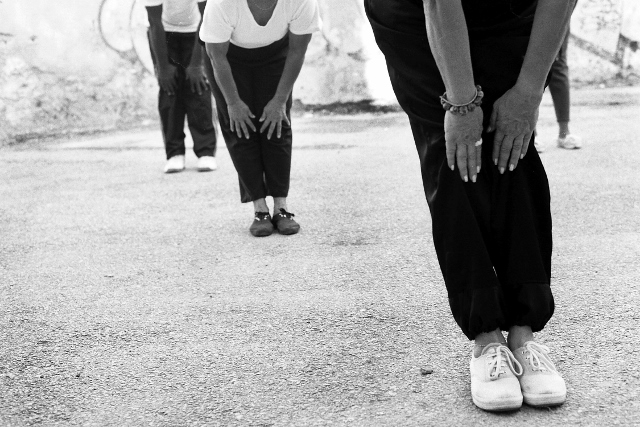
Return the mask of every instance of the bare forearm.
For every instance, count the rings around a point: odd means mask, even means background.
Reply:
[[[149,28],[149,35],[151,43],[151,47],[153,51],[156,61],[158,68],[162,69],[166,69],[169,65],[168,54],[166,43],[166,36],[164,28],[161,24],[151,24]]]
[[[469,38],[461,0],[423,0],[426,27],[430,48],[444,82],[448,98],[452,103],[466,103],[473,99],[475,92],[475,88],[470,53]]]
[[[546,79],[552,64],[555,59],[568,30],[570,17],[575,4],[575,0],[539,0],[535,14],[532,32],[522,68],[519,75],[517,84],[530,91],[542,93]]]
[[[289,52],[285,62],[284,70],[279,82],[274,98],[280,99],[286,101],[292,92],[294,84],[298,77],[304,62],[305,56],[305,51],[297,51],[293,52]]]
[[[204,14],[204,10],[206,5],[206,1],[198,2],[198,7],[200,14],[200,20],[196,31],[190,64],[189,65],[190,67],[203,66],[203,58],[207,55],[203,55],[203,48],[199,42],[199,36],[200,28],[202,24],[202,18]]]
[[[209,48],[209,44],[207,44],[207,51],[213,66],[215,80],[220,88],[228,105],[237,104],[240,100],[237,88],[232,73],[230,65],[226,57],[226,51],[224,55]]]

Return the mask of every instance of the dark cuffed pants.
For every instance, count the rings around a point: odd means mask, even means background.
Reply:
[[[227,56],[239,96],[256,117],[252,120],[258,132],[250,131],[250,138],[240,137],[230,129],[230,121],[226,101],[217,83],[211,85],[216,104],[221,130],[239,178],[241,202],[245,203],[264,198],[269,195],[275,197],[287,197],[289,189],[292,149],[292,131],[290,126],[283,122],[281,135],[279,139],[275,132],[267,140],[267,131],[259,132],[262,123],[258,122],[266,105],[274,96],[283,71],[288,51],[288,36],[281,40],[262,48],[246,49],[230,44]],[[290,112],[292,101],[291,95],[286,104],[286,115],[291,120]]]
[[[167,160],[176,155],[185,155],[184,137],[184,122],[186,114],[189,129],[194,143],[194,152],[197,157],[208,156],[215,156],[216,150],[216,131],[214,126],[211,96],[210,90],[204,90],[201,95],[191,91],[190,84],[186,77],[186,68],[190,63],[196,33],[188,33],[166,32],[166,40],[169,62],[177,68],[177,82],[175,94],[170,97],[161,87],[159,91],[159,111]],[[157,67],[155,55],[151,46],[152,60]]]
[[[567,52],[569,36],[568,32],[556,58],[552,64],[549,81],[549,88],[553,101],[557,122],[562,123],[570,121],[570,91],[569,70],[567,62]]]
[[[515,325],[529,326],[535,331],[541,330],[553,314],[554,302],[550,287],[552,241],[549,186],[543,166],[532,142],[525,158],[521,160],[515,170],[501,175],[491,159],[493,134],[483,133],[482,168],[475,183],[463,183],[457,170],[451,171],[447,166],[443,125],[444,115],[437,96],[444,92],[444,86],[430,50],[426,34],[422,2],[401,0],[365,0],[365,7],[379,47],[385,55],[394,92],[409,118],[420,161],[424,188],[432,219],[434,245],[445,283],[453,316],[465,335],[472,340],[480,333],[499,329],[506,330]],[[482,86],[485,96],[482,107],[485,119],[489,119],[493,102],[515,84],[528,42],[528,34],[511,34],[477,39],[470,30],[472,63],[476,83]]]

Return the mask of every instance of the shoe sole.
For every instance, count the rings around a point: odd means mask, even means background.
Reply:
[[[566,400],[566,393],[558,394],[527,394],[523,393],[524,401],[527,405],[536,407],[541,406],[555,406],[562,405]]]
[[[558,145],[558,148],[569,150],[574,150],[582,148],[579,146],[564,146]]]
[[[164,172],[167,174],[169,174],[181,172],[185,169],[170,169]]]
[[[264,231],[255,231],[250,230],[250,232],[253,236],[258,237],[266,237],[271,235],[272,233],[273,235],[273,230],[269,231],[264,230]]]
[[[200,172],[211,172],[217,170],[213,168],[197,168],[197,171]]]
[[[520,409],[522,405],[523,401],[523,397],[515,398],[510,400],[506,400],[498,402],[484,402],[476,397],[472,396],[473,402],[477,407],[486,411],[495,412],[499,412],[512,411]]]
[[[298,227],[298,229],[280,230],[278,230],[280,234],[285,235],[291,235],[296,234],[298,233],[300,229]]]

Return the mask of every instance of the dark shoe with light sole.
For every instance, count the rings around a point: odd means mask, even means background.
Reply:
[[[255,212],[254,221],[250,227],[250,231],[253,236],[258,237],[263,237],[268,236],[272,234],[274,230],[274,226],[270,214],[267,212]]]
[[[300,228],[299,224],[294,220],[293,221],[294,214],[286,211],[286,210],[281,208],[279,213],[275,214],[272,220],[274,227],[278,230],[280,234],[286,235],[290,235],[295,234],[299,232]]]

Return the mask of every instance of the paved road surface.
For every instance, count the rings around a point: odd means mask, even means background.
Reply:
[[[291,207],[303,227],[299,236],[250,237],[251,206],[239,204],[237,178],[225,148],[219,150],[219,172],[195,173],[193,153],[188,154],[189,171],[169,176],[162,174],[163,158],[159,130],[132,132],[89,138],[28,144],[0,149],[0,425],[173,426],[317,426],[546,425],[640,425],[639,315],[640,297],[640,90],[580,90],[574,94],[573,129],[585,138],[584,149],[572,152],[551,147],[542,155],[551,181],[554,228],[553,284],[558,312],[539,338],[552,347],[555,360],[568,383],[569,397],[565,406],[549,410],[525,407],[514,413],[495,415],[475,409],[470,398],[468,364],[471,347],[450,317],[445,291],[432,246],[428,209],[422,193],[418,162],[407,121],[402,114],[296,118]],[[540,138],[549,140],[555,132],[552,107],[547,98],[541,111]]]

